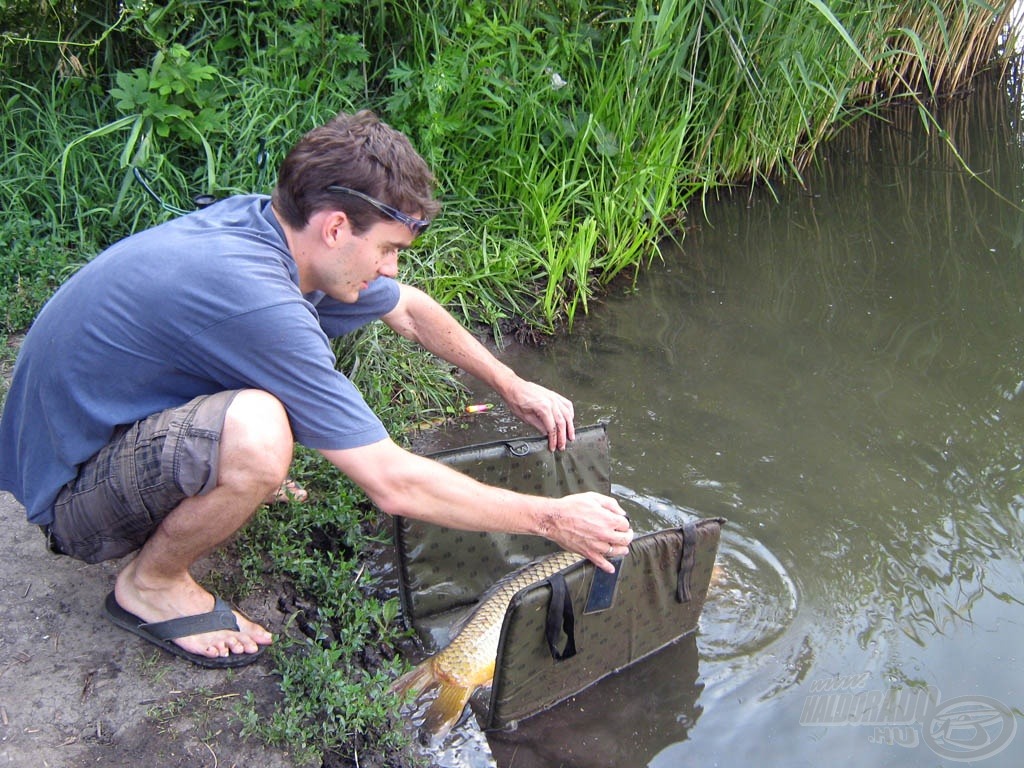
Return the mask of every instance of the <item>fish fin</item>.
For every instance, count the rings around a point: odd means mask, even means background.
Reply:
[[[422,727],[436,739],[443,739],[460,718],[471,695],[478,686],[474,685],[464,687],[445,682],[438,678],[432,663],[433,659],[428,659],[396,679],[390,686],[391,691],[404,699],[410,695],[417,700],[432,689],[441,686],[438,695],[428,705]]]
[[[477,686],[463,687],[447,683],[442,683],[437,697],[432,701],[427,710],[423,725],[436,739],[443,739],[460,718],[471,695]]]
[[[436,687],[440,682],[436,676],[432,659],[428,659],[396,679],[390,686],[390,690],[404,699],[411,693],[417,700],[426,692]]]

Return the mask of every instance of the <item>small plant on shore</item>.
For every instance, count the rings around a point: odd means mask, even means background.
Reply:
[[[388,669],[368,672],[356,661],[352,661],[346,647],[285,638],[273,651],[276,670],[281,677],[281,687],[287,706],[279,708],[267,720],[256,715],[257,704],[250,695],[239,710],[243,723],[243,735],[256,736],[271,744],[287,747],[295,754],[297,764],[320,763],[326,754],[333,754],[357,765],[359,753],[393,755],[409,751],[410,740],[397,720],[399,701],[387,688],[394,676]],[[391,765],[408,764],[408,757],[387,763]]]
[[[325,752],[351,756],[352,750],[401,751],[409,744],[402,728],[394,723],[400,703],[387,689],[398,662],[392,647],[398,611],[397,598],[383,596],[377,578],[367,566],[371,545],[380,541],[381,519],[357,489],[314,455],[305,451],[296,465],[296,475],[311,492],[311,502],[262,510],[236,543],[244,572],[255,582],[266,569],[289,581],[296,596],[287,624],[290,630],[271,648],[284,702],[268,719],[257,715],[256,702],[250,700],[239,710],[245,733],[294,750],[303,761]]]

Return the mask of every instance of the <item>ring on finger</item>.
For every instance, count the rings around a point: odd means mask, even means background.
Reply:
[[[607,551],[604,556],[605,558],[609,557],[612,553],[614,549],[614,545],[609,543],[609,547]]]

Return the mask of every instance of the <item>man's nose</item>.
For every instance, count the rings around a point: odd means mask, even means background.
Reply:
[[[393,278],[398,277],[398,255],[397,251],[392,254],[386,255],[379,265],[378,272],[382,276]]]

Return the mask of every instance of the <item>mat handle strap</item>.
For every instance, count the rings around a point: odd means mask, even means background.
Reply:
[[[691,576],[695,561],[697,538],[696,523],[688,522],[682,527],[683,539],[678,572],[676,595],[677,602],[682,603],[688,602],[692,599]]]
[[[564,577],[561,573],[555,573],[546,580],[551,589],[551,599],[549,603],[545,626],[545,633],[548,646],[552,656],[557,661],[564,661],[577,654],[574,629],[575,623],[573,606]],[[564,648],[559,652],[557,644],[562,631],[567,637]]]

